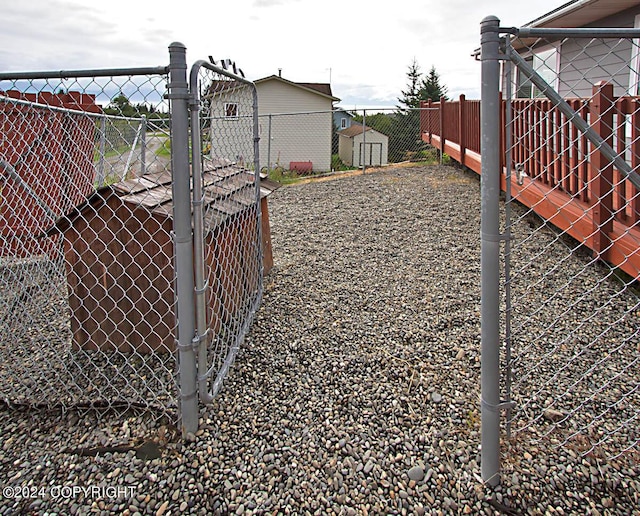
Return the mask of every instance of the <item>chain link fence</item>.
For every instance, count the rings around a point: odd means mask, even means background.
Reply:
[[[639,441],[638,422],[640,414],[640,175],[640,105],[638,101],[638,30],[607,34],[607,30],[575,31],[564,29],[499,29],[497,19],[486,18],[483,27],[483,148],[482,153],[483,211],[483,479],[496,483],[499,469],[499,413],[505,410],[508,433],[531,444],[541,441],[610,460],[637,453]],[[498,210],[499,184],[506,191],[504,209]],[[499,102],[499,84],[506,102]],[[503,260],[497,257],[502,244]]]
[[[159,414],[176,413],[176,402],[173,306],[171,220],[156,216],[153,192],[171,190],[168,123],[169,107],[164,97],[167,85],[166,69],[149,72],[131,70],[122,75],[61,77],[54,74],[3,75],[0,84],[0,116],[3,137],[0,146],[1,173],[0,244],[0,395],[6,404],[71,408],[123,409],[136,408],[157,410]],[[148,116],[143,134],[142,115]]]
[[[139,409],[182,422],[183,434],[197,430],[198,402],[209,403],[221,386],[261,301],[263,268],[262,209],[266,211],[266,195],[276,186],[267,182],[259,188],[256,98],[254,84],[209,63],[196,62],[187,88],[185,48],[179,44],[171,45],[169,67],[95,71],[0,74],[0,120],[3,137],[0,143],[0,397],[5,405],[73,409],[123,410]]]
[[[267,114],[259,116],[260,152],[263,175],[268,174],[277,179],[360,169],[382,167],[405,162],[437,162],[442,158],[434,148],[423,141],[420,136],[420,115],[432,110],[427,108],[403,109],[382,107],[374,109],[361,109],[292,113]]]

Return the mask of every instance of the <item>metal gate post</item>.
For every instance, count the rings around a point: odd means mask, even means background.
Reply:
[[[363,112],[363,141],[362,146],[361,161],[363,172],[364,175],[366,171],[366,109],[364,109]]]
[[[483,481],[494,486],[500,483],[500,375],[499,352],[500,347],[499,328],[499,294],[500,290],[499,277],[500,230],[499,219],[500,171],[500,107],[499,82],[500,76],[498,18],[493,15],[483,19],[481,26],[481,426],[481,472]]]
[[[100,159],[98,167],[98,171],[96,179],[96,183],[97,187],[103,186],[105,182],[105,163],[106,129],[106,115],[103,115],[100,120],[101,125],[100,132]]]
[[[142,176],[146,174],[146,157],[147,143],[146,138],[147,124],[147,120],[146,115],[142,115],[141,126],[141,135],[140,133],[141,141],[140,145],[141,147],[140,168],[140,172],[139,176]]]
[[[182,43],[174,42],[169,47],[170,56],[168,94],[171,111],[171,153],[175,257],[174,255],[177,322],[177,344],[179,359],[179,381],[182,434],[195,433],[198,425],[198,402],[196,386],[197,373],[193,343],[195,332],[193,241],[191,215],[189,151],[189,96],[187,78],[186,48]]]
[[[268,114],[268,129],[267,152],[267,178],[271,170],[271,152],[272,130],[272,114]]]

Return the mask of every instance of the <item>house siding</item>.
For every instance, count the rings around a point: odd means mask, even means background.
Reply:
[[[562,44],[560,55],[560,68],[561,72],[559,89],[559,93],[563,96],[574,96],[587,97],[591,96],[593,84],[602,81],[612,82],[614,86],[614,94],[618,96],[629,94],[630,76],[629,66],[632,56],[632,43],[628,40],[616,41],[614,49],[604,41],[595,41],[588,46],[588,52],[584,50],[585,40],[579,40],[571,39]],[[593,28],[633,28],[636,14],[640,14],[640,5],[588,25]]]
[[[285,82],[274,79],[255,84],[257,85],[259,103],[259,114],[273,114],[296,113],[316,111],[327,111],[331,112],[332,106],[331,100],[327,97],[312,92]]]
[[[339,135],[339,155],[340,159],[345,165],[349,166],[353,166],[353,139],[343,135]]]
[[[630,75],[628,64],[631,60],[631,43],[627,40],[622,40],[616,44],[615,54],[611,52],[611,48],[601,41],[591,43],[588,48],[588,52],[585,52],[583,41],[569,40],[563,44],[560,57],[560,75],[558,91],[562,97],[591,97],[593,85],[600,81],[606,81],[614,84],[614,94],[618,96],[628,94]]]
[[[632,43],[628,40],[615,40],[615,44],[600,40],[574,39],[570,38],[558,45],[559,65],[558,63],[559,77],[557,88],[562,97],[591,97],[593,85],[600,81],[606,81],[614,84],[614,94],[618,96],[635,93],[636,86],[630,84],[630,66],[632,58]],[[633,28],[636,15],[640,15],[640,5],[589,24],[586,28]]]
[[[253,139],[253,91],[248,88],[238,88],[234,90],[218,92],[213,96],[209,98],[210,108],[210,139],[211,147],[208,155],[213,159],[217,158],[239,163],[244,166],[250,166],[254,158]],[[237,117],[228,117],[225,106],[230,103],[237,103]]]
[[[353,116],[345,111],[341,110],[336,110],[333,114],[333,123],[337,130],[345,129],[351,127],[352,124]],[[342,122],[343,118],[345,120],[345,124],[342,128]]]
[[[291,161],[312,161],[314,171],[329,171],[331,166],[332,102],[331,98],[274,79],[257,83],[258,95],[260,135],[260,158],[261,166],[266,166],[269,161],[273,167],[276,162],[287,169]]]

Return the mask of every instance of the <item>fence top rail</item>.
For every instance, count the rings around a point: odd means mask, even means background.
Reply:
[[[441,103],[440,101],[434,101],[429,105],[432,107],[423,107],[416,110],[422,111],[438,111]],[[448,105],[454,104],[458,104],[461,102],[459,98],[454,100],[446,100],[442,103]],[[480,99],[464,99],[463,103],[467,104],[480,103]],[[424,103],[424,106],[428,106],[427,101],[420,101]]]
[[[45,79],[59,79],[82,78],[145,75],[167,75],[169,71],[169,66],[160,66],[156,67],[126,68],[100,69],[74,70],[46,71],[20,72],[0,72],[0,80],[22,80]]]
[[[78,115],[79,112],[88,117],[99,118],[108,118],[114,120],[121,120],[142,122],[144,120],[151,122],[154,120],[144,116],[138,117],[129,117],[105,114],[101,109],[99,112],[92,112],[79,109],[75,109],[29,101],[28,100],[18,99],[0,94],[0,101],[15,105],[28,106],[33,108],[37,108],[45,110],[49,112],[54,112]],[[78,107],[82,107],[79,103]]]
[[[193,88],[197,84],[198,78],[198,74],[201,68],[205,68],[209,70],[229,78],[235,81],[240,82],[248,86],[254,86],[253,82],[245,78],[245,77],[241,69],[234,68],[239,73],[232,72],[205,60],[197,60],[192,66],[190,74],[190,84]],[[235,64],[232,65],[235,67]]]
[[[541,28],[519,27],[488,27],[487,32],[496,32],[510,34],[517,37],[526,38],[597,38],[640,38],[640,29],[616,28]]]

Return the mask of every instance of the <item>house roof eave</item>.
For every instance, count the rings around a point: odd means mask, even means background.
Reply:
[[[333,102],[339,102],[341,99],[332,95],[327,94],[308,86],[312,83],[297,83],[283,78],[275,75],[272,75],[267,77],[255,80],[254,82],[256,85],[272,80],[276,80],[281,82],[321,96],[329,99]]]
[[[640,4],[640,0],[572,0],[541,16],[524,25],[524,27],[531,28],[577,28],[584,27],[588,25]]]

